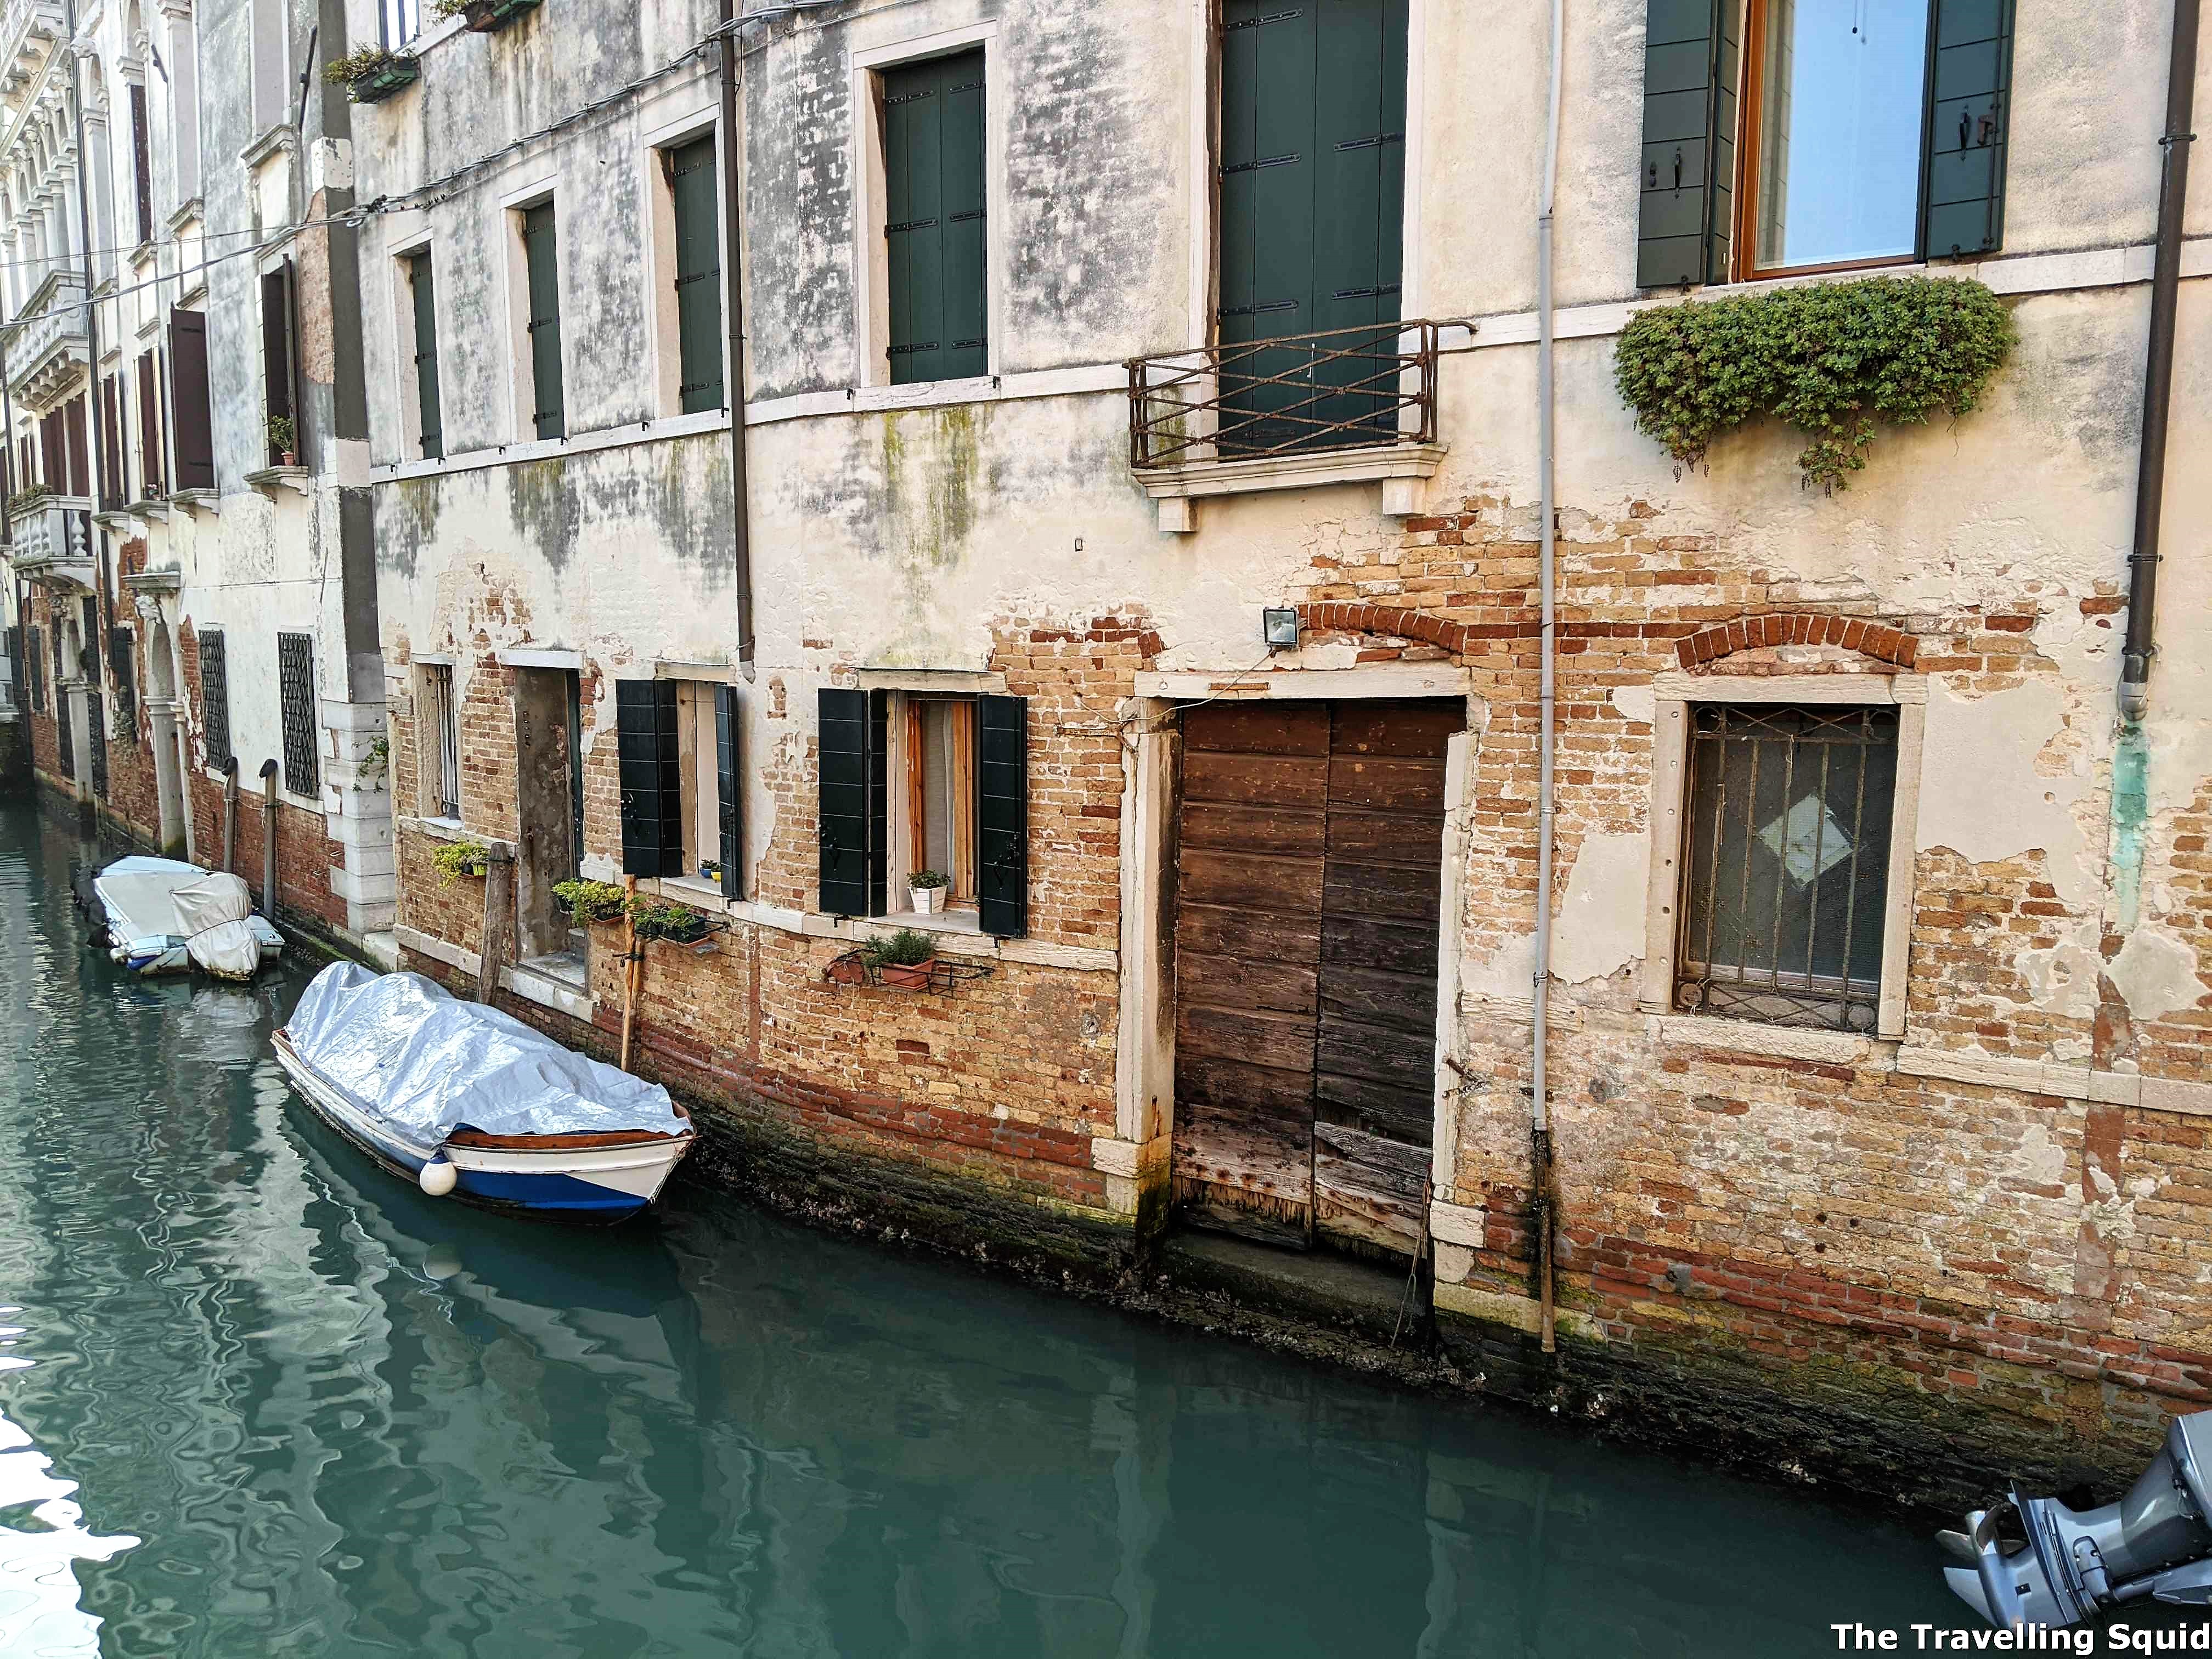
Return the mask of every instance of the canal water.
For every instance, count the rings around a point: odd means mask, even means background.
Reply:
[[[1598,1446],[1521,1413],[1407,1397],[1213,1340],[814,1233],[680,1190],[657,1221],[592,1236],[510,1222],[427,1199],[374,1168],[304,1116],[269,1055],[268,1039],[307,977],[290,964],[251,989],[131,979],[84,945],[67,886],[77,842],[19,803],[0,809],[0,1000],[9,1024],[0,1095],[0,1656],[1674,1656],[1712,1659],[1835,1652],[1832,1625],[1962,1625],[1924,1535],[1790,1495]]]

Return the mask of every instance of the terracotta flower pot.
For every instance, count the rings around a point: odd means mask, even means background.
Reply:
[[[927,989],[937,962],[933,957],[922,963],[913,964],[884,963],[878,971],[883,982],[887,985],[902,988]]]
[[[866,970],[862,962],[855,956],[848,954],[834,960],[828,969],[828,978],[831,983],[841,985],[858,985],[868,982]]]

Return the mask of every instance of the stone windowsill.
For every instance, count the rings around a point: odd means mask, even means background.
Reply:
[[[981,937],[980,917],[974,909],[952,909],[927,914],[914,911],[887,913],[872,920],[886,927],[911,928],[924,933]]]
[[[497,849],[507,846],[502,841],[469,830],[460,820],[413,817],[401,817],[396,821],[398,829],[443,842],[457,842],[471,840],[479,841],[489,849]]]
[[[203,510],[219,514],[221,510],[218,491],[212,489],[182,489],[173,492],[169,498],[170,504],[192,514]]]
[[[308,469],[301,465],[279,465],[248,471],[243,475],[244,482],[265,494],[272,495],[279,486],[289,488],[304,495],[310,494]]]
[[[125,510],[127,515],[155,520],[166,520],[169,511],[168,503],[165,498],[149,497],[128,504]]]
[[[1194,501],[1204,498],[1290,489],[1307,489],[1334,484],[1380,482],[1383,486],[1382,512],[1389,516],[1413,516],[1425,510],[1427,482],[1438,471],[1448,447],[1434,443],[1405,443],[1303,453],[1246,460],[1194,460],[1178,465],[1134,469],[1134,477],[1158,504],[1159,528],[1179,534],[1195,529]]]

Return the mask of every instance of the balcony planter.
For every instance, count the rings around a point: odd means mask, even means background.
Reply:
[[[396,55],[380,46],[365,46],[325,66],[325,80],[347,86],[351,101],[364,104],[379,102],[418,80],[420,73],[419,62],[412,57]]]
[[[463,17],[466,28],[476,33],[491,33],[501,29],[522,15],[536,9],[542,0],[437,0],[432,9],[440,18]]]
[[[440,873],[441,884],[447,885],[462,878],[483,878],[487,874],[490,858],[489,848],[482,842],[471,839],[445,843],[433,854],[432,862]]]
[[[886,939],[873,939],[861,948],[862,959],[884,985],[909,989],[928,989],[937,963],[933,940],[917,930],[902,928]]]
[[[696,947],[704,946],[715,923],[704,913],[678,903],[641,899],[631,903],[630,914],[636,937],[641,939],[659,939],[679,945]]]

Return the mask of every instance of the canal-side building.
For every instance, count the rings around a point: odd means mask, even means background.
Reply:
[[[307,0],[103,0],[70,9],[55,0],[12,0],[0,17],[6,71],[5,228],[9,413],[11,622],[39,779],[137,842],[263,880],[273,835],[277,906],[288,919],[358,944],[390,926],[392,885],[356,305],[347,97],[307,62],[320,14]]]
[[[1048,1258],[1111,1260],[1183,1229],[1431,1269],[1438,1325],[1468,1377],[1925,1491],[1994,1458],[2129,1465],[2166,1413],[2212,1389],[2205,1126],[2212,1109],[2212,750],[2201,520],[2209,440],[2201,242],[2181,246],[2154,654],[2124,669],[2142,434],[2172,8],[1887,0],[1832,23],[1777,0],[1591,0],[1566,8],[1549,340],[1539,314],[1549,56],[1544,17],[1444,0],[957,0],[776,6],[737,26],[732,103],[708,0],[545,0],[430,22],[353,119],[366,201],[361,291],[404,960],[459,983],[490,970],[514,1007],[580,1045],[617,1046],[697,1105],[733,1180],[812,1212]],[[1662,448],[1615,383],[1623,331],[1644,307],[1922,272],[1979,284],[1980,342],[2004,359],[1969,410],[1879,428],[1838,474],[1778,420]],[[629,877],[715,931],[647,946],[633,998],[619,929],[570,929],[556,887]],[[922,989],[889,986],[851,954],[894,927],[925,932],[939,963]],[[1556,629],[1541,626],[1546,460],[1555,480]],[[489,883],[434,862],[468,842],[493,854]],[[1546,658],[1557,678],[1549,790],[1542,769]],[[1547,1235],[1558,1358],[1541,1349]],[[387,25],[354,0],[355,42]]]

